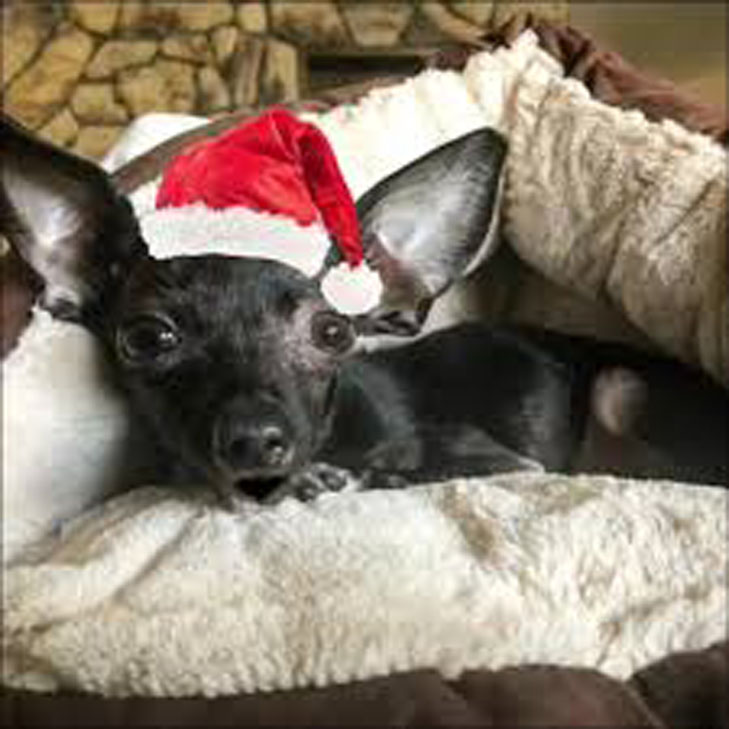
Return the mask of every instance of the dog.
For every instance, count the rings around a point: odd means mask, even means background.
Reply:
[[[407,246],[400,246],[397,258],[381,248],[375,232],[391,219],[416,235],[422,246],[440,246],[439,267],[455,266],[483,235],[484,212],[493,213],[494,185],[470,184],[469,170],[504,159],[505,143],[493,132],[478,132],[444,146],[378,184],[357,203],[363,234],[384,259],[383,274],[400,285],[385,291],[407,292],[408,305],[381,305],[365,316],[345,316],[326,302],[319,281],[277,261],[210,255],[155,260],[149,254],[130,205],[99,167],[36,138],[5,116],[0,123],[3,168],[0,189],[0,230],[42,281],[41,304],[55,316],[89,328],[103,344],[132,403],[148,425],[162,456],[160,478],[169,482],[204,480],[230,505],[248,497],[271,504],[287,496],[308,499],[357,484],[361,488],[395,488],[444,478],[527,470],[602,471],[727,485],[729,394],[705,375],[673,360],[624,346],[526,327],[492,328],[473,323],[458,325],[379,350],[362,351],[361,339],[376,332],[412,333],[423,321],[429,299],[422,280],[408,276]],[[432,206],[432,194],[447,196],[448,205]]]

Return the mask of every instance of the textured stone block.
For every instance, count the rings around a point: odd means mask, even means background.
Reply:
[[[68,146],[75,141],[79,131],[79,125],[71,112],[66,108],[61,111],[39,130],[40,135],[54,143],[61,146]]]
[[[119,27],[126,29],[133,27],[143,26],[147,17],[146,10],[146,4],[141,0],[123,0],[121,4],[118,20]]]
[[[112,83],[82,83],[74,91],[70,104],[76,118],[84,124],[120,124],[126,122],[129,118],[125,107],[116,102]]]
[[[454,12],[482,28],[487,29],[494,14],[494,6],[498,3],[487,0],[483,0],[479,2],[475,2],[472,0],[459,0],[449,3]]]
[[[559,22],[564,22],[568,20],[569,16],[569,4],[566,0],[560,1],[558,0],[554,2],[522,2],[518,1],[514,2],[497,2],[494,7],[494,14],[493,21],[495,25],[499,25],[515,15],[524,15],[527,13],[532,13],[539,17]]]
[[[460,42],[469,43],[477,41],[482,32],[480,28],[473,23],[455,14],[442,4],[437,2],[424,2],[420,7],[423,14],[445,37]]]
[[[179,0],[175,2],[163,2],[159,0],[125,0],[122,5],[119,20],[119,27],[154,32],[161,36],[170,31],[185,29],[189,31],[207,31],[219,25],[232,22],[234,17],[233,7],[227,2],[215,0],[203,2],[199,0]]]
[[[245,106],[251,106],[257,104],[259,100],[259,88],[264,59],[266,54],[266,41],[256,37],[248,37],[242,36],[239,41],[238,45],[231,59],[229,79],[231,84],[233,103],[236,107]]]
[[[93,42],[88,34],[72,26],[68,25],[63,27],[43,49],[39,57],[10,84],[5,99],[5,111],[20,119],[34,129],[48,121],[68,98],[88,59],[92,52]]]
[[[194,110],[196,99],[196,87],[193,67],[188,64],[176,61],[158,60],[152,66],[121,72],[118,87],[119,93],[129,110],[136,116],[153,111],[164,111],[188,113]]]
[[[203,114],[213,113],[231,109],[231,97],[228,89],[220,75],[214,68],[208,67],[204,67],[198,71],[198,102],[197,107],[199,112]]]
[[[114,0],[99,0],[93,3],[88,0],[74,0],[71,6],[70,15],[71,19],[87,30],[106,35],[110,34],[116,25],[119,12],[119,4]]]
[[[272,39],[266,41],[266,51],[263,71],[260,82],[260,102],[266,104],[299,99],[301,90],[299,56],[298,50],[292,45]]]
[[[349,40],[346,28],[336,6],[329,0],[321,0],[316,2],[277,0],[270,7],[272,23],[274,32],[283,34],[307,45],[320,46],[335,45],[340,46],[346,44]]]
[[[3,84],[8,81],[30,61],[50,35],[58,19],[56,13],[44,12],[37,6],[28,4],[17,4],[4,8],[0,17],[0,47],[2,62],[0,66],[1,79]]]
[[[263,3],[259,2],[245,2],[237,8],[237,21],[240,28],[245,32],[258,33],[265,33],[267,30],[267,20],[265,7]]]
[[[218,66],[222,66],[226,64],[233,54],[237,45],[239,36],[239,32],[233,25],[228,25],[217,28],[212,32],[211,37],[215,59]]]
[[[73,148],[75,152],[81,155],[98,161],[111,147],[116,142],[125,127],[103,126],[89,126],[81,129]]]
[[[93,79],[100,79],[109,77],[116,72],[128,68],[142,65],[150,61],[156,53],[158,48],[158,42],[151,40],[110,40],[102,45],[93,58],[86,71],[86,77]]]
[[[227,2],[218,2],[209,0],[208,2],[180,3],[176,6],[179,20],[178,25],[189,30],[206,31],[219,25],[230,23],[234,18],[234,12],[232,6]]]
[[[385,5],[375,4],[344,4],[342,12],[356,43],[363,46],[391,46],[396,44],[407,25],[413,13],[413,6],[402,3]]]
[[[210,43],[206,35],[201,33],[183,34],[166,38],[162,43],[161,49],[163,54],[171,58],[184,60],[203,65],[204,64],[213,64],[213,56]]]

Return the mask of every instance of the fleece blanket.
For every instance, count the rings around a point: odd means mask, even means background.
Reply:
[[[215,695],[339,683],[423,667],[435,668],[452,679],[468,668],[494,668],[527,662],[590,666],[622,678],[674,650],[707,646],[724,635],[727,609],[726,496],[721,490],[664,483],[622,482],[604,477],[565,477],[524,474],[404,490],[326,496],[312,504],[288,500],[275,509],[253,507],[238,515],[220,510],[204,491],[181,495],[162,489],[139,490],[105,505],[70,526],[62,544],[9,571],[5,580],[6,681],[14,686],[50,690],[64,687],[120,695]]]
[[[204,492],[140,489],[111,501],[70,523],[66,519],[101,496],[93,476],[118,466],[129,429],[121,398],[110,390],[94,404],[82,387],[61,407],[39,369],[57,339],[86,354],[65,372],[45,364],[50,383],[85,381],[87,372],[99,373],[97,356],[84,334],[39,315],[4,368],[20,393],[33,375],[58,417],[42,437],[53,438],[67,425],[82,427],[99,448],[92,456],[66,464],[67,448],[54,452],[53,468],[31,455],[41,453],[21,400],[4,409],[4,438],[14,437],[26,471],[4,462],[14,506],[3,518],[16,537],[5,573],[4,682],[33,689],[83,688],[111,695],[213,695],[347,681],[410,668],[435,667],[451,677],[467,669],[536,660],[598,667],[620,677],[676,649],[702,647],[726,635],[726,493],[698,486],[624,481],[595,476],[522,475],[436,485],[397,493],[363,493],[327,497],[310,505],[287,501],[275,508],[234,515],[218,510]],[[661,346],[701,365],[727,382],[727,299],[724,152],[709,140],[667,123],[658,125],[595,103],[580,85],[565,78],[528,32],[509,50],[475,56],[462,74],[434,71],[325,114],[306,116],[328,134],[355,195],[432,147],[485,124],[501,129],[509,140],[502,223],[519,255],[567,286],[607,297]],[[149,206],[152,186],[132,197],[147,235],[159,222]],[[468,314],[467,305],[454,297],[431,327]],[[72,493],[62,510],[48,496],[55,476]],[[54,526],[46,541],[35,540]],[[73,467],[80,481],[67,479]],[[73,410],[82,401],[89,411]]]
[[[461,74],[447,72],[424,74],[405,85],[369,95],[354,110],[346,106],[324,115],[309,115],[329,136],[356,195],[364,190],[373,177],[391,171],[438,143],[483,124],[505,132],[511,149],[507,158],[503,230],[520,257],[555,283],[592,298],[606,298],[661,347],[679,357],[697,362],[725,384],[729,382],[729,265],[726,242],[727,152],[711,139],[689,132],[671,121],[651,125],[639,111],[626,112],[595,101],[580,82],[563,78],[560,65],[538,47],[534,34],[527,32],[511,48],[473,56]],[[363,146],[363,140],[371,138],[374,120],[389,130]],[[424,120],[413,127],[411,119]]]

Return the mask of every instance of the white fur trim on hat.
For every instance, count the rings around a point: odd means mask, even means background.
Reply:
[[[289,218],[256,211],[241,207],[213,210],[200,203],[188,206],[141,211],[140,223],[143,235],[153,256],[161,259],[184,255],[195,256],[215,254],[270,259],[292,266],[309,277],[318,273],[330,248],[330,239],[325,229],[317,223],[304,227]],[[378,303],[382,287],[379,276],[364,264],[352,269],[345,263],[328,272],[322,283],[322,291],[332,305],[346,315],[365,313]]]

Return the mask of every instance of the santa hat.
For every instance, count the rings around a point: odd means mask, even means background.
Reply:
[[[284,109],[274,109],[218,136],[191,145],[168,165],[157,192],[155,215],[145,217],[142,225],[152,253],[161,258],[175,255],[215,253],[270,258],[294,266],[309,276],[320,275],[322,291],[335,307],[346,313],[361,313],[377,305],[381,289],[379,278],[365,263],[355,205],[327,138],[317,127],[301,121]]]

